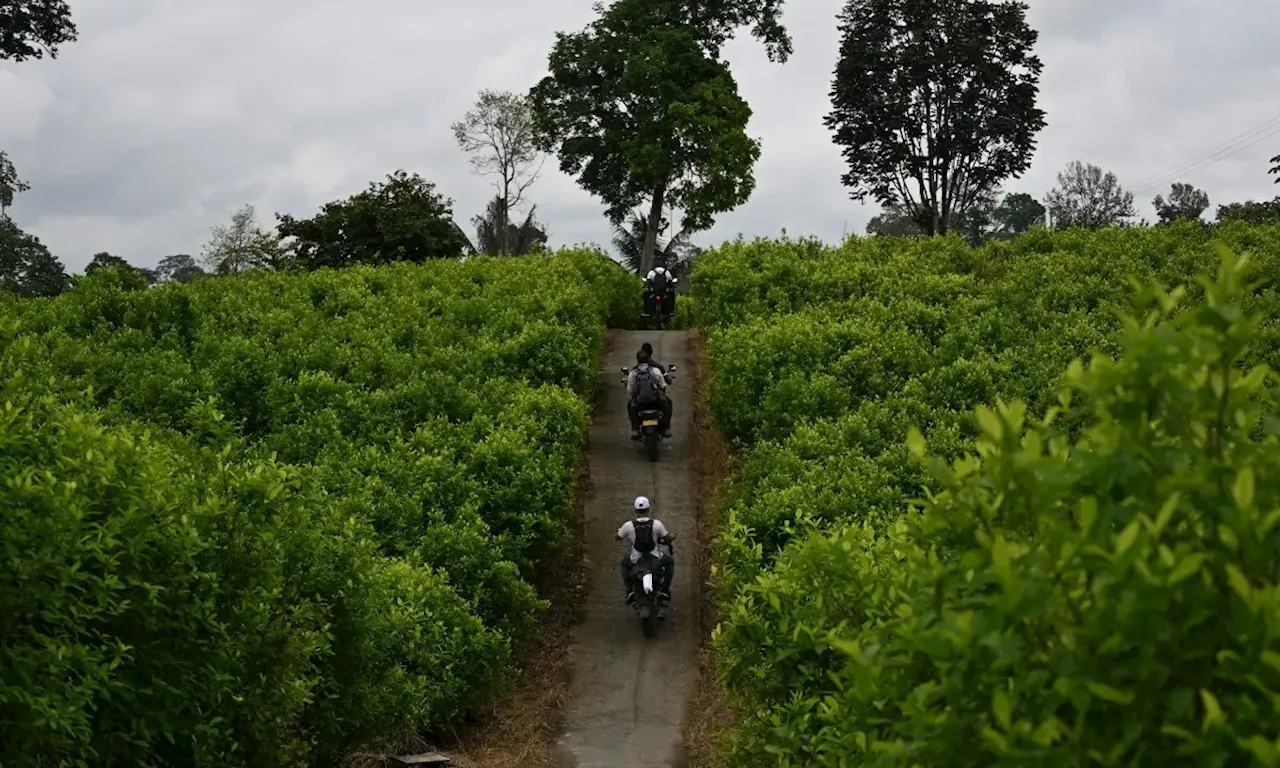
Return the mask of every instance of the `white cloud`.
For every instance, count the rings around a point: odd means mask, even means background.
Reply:
[[[268,221],[276,211],[308,216],[325,202],[353,193],[398,168],[419,172],[455,200],[455,217],[465,228],[490,195],[489,181],[474,175],[448,130],[483,88],[525,90],[542,75],[555,32],[579,29],[593,13],[583,0],[552,0],[523,4],[485,0],[449,5],[398,0],[359,5],[327,0],[227,0],[206,6],[158,0],[83,0],[72,4],[81,39],[65,47],[57,60],[0,66],[0,142],[32,187],[11,212],[73,269],[82,269],[96,251],[107,250],[146,266],[173,252],[198,253],[209,229],[247,201]],[[1036,0],[1028,18],[1041,33],[1042,103],[1049,120],[1031,170],[1008,188],[1042,195],[1068,160],[1101,164],[1131,187],[1228,139],[1280,111],[1273,85],[1280,80],[1273,7],[1263,0],[1221,0],[1211,6],[1186,0]],[[861,230],[876,208],[852,203],[838,181],[844,165],[823,124],[838,46],[838,0],[792,0],[785,19],[797,50],[785,66],[768,62],[761,45],[744,33],[726,51],[742,92],[754,111],[749,131],[763,142],[755,195],[747,204],[723,217],[703,242],[786,231],[835,239],[847,230]],[[532,197],[556,244],[610,239],[600,204],[560,174],[550,159]],[[1265,159],[1280,151],[1279,134],[1232,157],[1177,177],[1206,189],[1215,203],[1276,195]],[[1138,194],[1143,210],[1165,184]]]

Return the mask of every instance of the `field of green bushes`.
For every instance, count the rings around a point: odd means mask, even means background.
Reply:
[[[731,766],[959,766],[1280,765],[1280,417],[1273,369],[1280,365],[1280,227],[1222,226],[1211,232],[1197,223],[1164,227],[1032,233],[973,250],[956,239],[854,238],[838,249],[803,240],[735,242],[700,256],[692,281],[713,375],[708,397],[715,421],[743,456],[729,492],[727,525],[716,543],[724,619],[715,634],[718,672],[739,722],[727,736],[722,761]]]
[[[562,252],[554,256],[438,262],[302,274],[258,273],[147,289],[124,272],[98,272],[59,298],[0,305],[0,387],[3,391],[0,519],[0,764],[255,766],[329,764],[353,748],[378,747],[406,734],[442,727],[512,679],[513,649],[533,628],[540,606],[535,571],[561,544],[605,328],[639,312],[639,281],[594,252]]]

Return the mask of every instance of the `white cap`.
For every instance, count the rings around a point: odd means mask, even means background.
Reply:
[[[634,506],[636,510],[648,510],[650,507],[650,502],[645,496],[640,496],[635,499]]]

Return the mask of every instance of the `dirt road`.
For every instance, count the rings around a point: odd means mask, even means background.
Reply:
[[[567,765],[577,768],[669,768],[682,765],[681,729],[697,675],[699,590],[698,571],[691,557],[697,552],[693,469],[689,451],[693,409],[691,352],[688,332],[613,332],[602,372],[594,423],[588,435],[592,485],[586,502],[584,534],[589,582],[584,619],[569,650],[574,678],[565,734],[560,743]],[[638,494],[650,498],[655,516],[678,536],[675,553],[677,566],[668,618],[652,639],[643,638],[635,611],[624,605],[617,564],[626,544],[613,541],[617,528],[631,516],[632,502]],[[619,368],[635,364],[635,352],[646,341],[653,345],[656,362],[675,366],[673,437],[663,441],[659,460],[651,463],[638,443],[629,440],[625,395]]]

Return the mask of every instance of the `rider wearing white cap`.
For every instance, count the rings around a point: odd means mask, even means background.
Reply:
[[[674,575],[675,565],[672,555],[659,549],[658,544],[669,544],[676,538],[674,534],[669,533],[661,521],[649,516],[650,510],[650,502],[645,496],[635,498],[634,507],[637,516],[623,524],[617,531],[616,540],[627,539],[632,545],[631,550],[621,558],[619,565],[622,582],[627,602],[631,602],[634,596],[629,593],[629,578],[632,565],[638,562],[644,556],[650,554],[661,559],[661,581],[660,592],[664,600],[670,600],[670,586]]]

